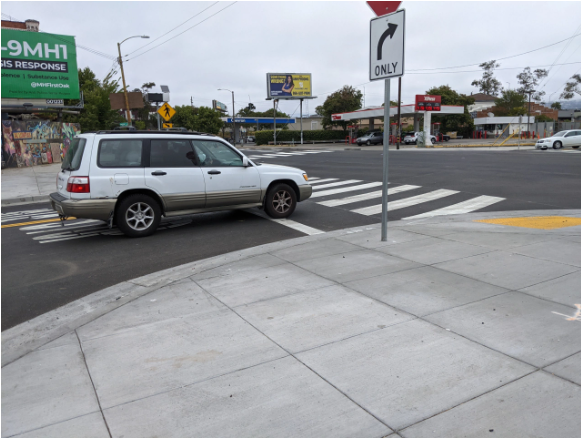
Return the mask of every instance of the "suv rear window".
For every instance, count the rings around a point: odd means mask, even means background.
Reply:
[[[97,162],[98,166],[102,168],[133,167],[139,167],[143,166],[142,163],[143,141],[138,139],[106,139],[100,141]]]
[[[61,170],[77,171],[80,167],[86,142],[86,139],[82,138],[73,138],[71,143],[62,161]]]

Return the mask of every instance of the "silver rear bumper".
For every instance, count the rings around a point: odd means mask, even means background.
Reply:
[[[107,221],[115,207],[116,199],[91,199],[73,200],[65,198],[57,192],[57,193],[50,193],[50,200],[52,208],[60,214],[64,216],[68,216],[77,218],[96,219]]]

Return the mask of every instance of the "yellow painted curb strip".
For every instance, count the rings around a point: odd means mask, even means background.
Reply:
[[[548,230],[581,225],[581,218],[574,217],[554,216],[542,216],[538,217],[528,217],[506,218],[479,220],[474,220],[477,222],[501,225]]]
[[[43,223],[56,222],[60,221],[60,219],[56,218],[57,219],[52,219],[40,220],[28,222],[18,223],[14,224],[2,225],[1,228],[8,228],[21,226],[39,224]],[[67,220],[71,220],[76,219],[75,217],[68,217]]]

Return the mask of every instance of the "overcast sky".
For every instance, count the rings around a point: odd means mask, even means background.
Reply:
[[[303,107],[305,114],[321,104],[329,93],[345,85],[365,87],[365,106],[380,106],[383,101],[383,81],[369,82],[369,21],[376,16],[364,1],[292,2],[199,2],[195,1],[179,2],[54,2],[2,1],[2,15],[8,14],[16,20],[35,19],[39,21],[41,31],[75,36],[77,44],[106,54],[108,58],[77,48],[78,68],[90,67],[100,79],[109,72],[117,55],[117,43],[133,35],[150,35],[150,39],[130,39],[122,45],[122,55],[130,54],[124,64],[127,83],[132,88],[150,82],[169,86],[172,105],[189,104],[192,96],[195,106],[211,106],[212,98],[226,103],[231,111],[231,94],[217,88],[234,89],[237,109],[246,106],[250,100],[262,112],[272,107],[272,101],[266,101],[266,72],[312,73],[314,95],[320,96]],[[477,66],[429,71],[428,75],[412,70],[462,66],[517,55],[563,40],[581,32],[581,2],[440,2],[404,1],[400,8],[406,8],[406,73],[402,80],[402,101],[411,104],[416,94],[422,94],[432,86],[447,85],[462,93],[478,92],[470,83],[482,75]],[[565,83],[575,73],[581,71],[581,35],[559,44],[525,55],[502,60],[496,75],[504,87],[517,87],[516,75],[526,66],[550,68],[552,64],[578,63],[553,67],[549,76],[541,88],[556,101]],[[281,103],[280,110],[298,116],[298,101]],[[397,100],[397,80],[392,80],[392,100]],[[154,47],[182,32],[185,32],[158,47]]]

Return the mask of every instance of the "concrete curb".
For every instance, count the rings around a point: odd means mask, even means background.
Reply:
[[[322,234],[301,237],[262,245],[224,254],[210,258],[188,263],[133,279],[96,292],[2,332],[2,367],[62,336],[104,315],[149,293],[192,276],[227,264],[278,250],[312,242],[321,241],[341,236],[381,228],[380,224],[370,225],[338,230]],[[433,217],[414,220],[402,220],[389,223],[389,228],[463,222],[470,222],[476,219],[500,218],[518,216],[526,217],[556,215],[581,216],[581,210],[563,209],[546,210],[489,212]],[[531,229],[520,230],[516,229],[509,232],[531,234]],[[562,236],[570,235],[565,228]]]
[[[7,206],[25,204],[38,203],[45,202],[49,202],[49,195],[41,195],[37,196],[30,196],[17,198],[1,199],[1,206]]]

